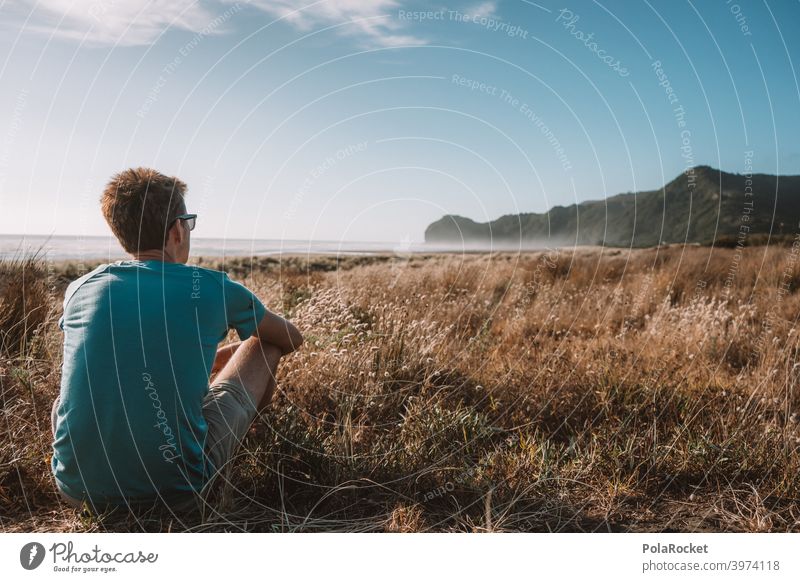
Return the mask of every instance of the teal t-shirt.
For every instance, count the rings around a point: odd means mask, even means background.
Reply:
[[[188,265],[158,261],[123,260],[101,266],[70,284],[65,294],[64,313],[59,323],[64,333],[62,379],[53,450],[52,471],[60,488],[72,497],[102,504],[116,504],[185,497],[193,491],[198,493],[216,469],[203,451],[208,428],[201,410],[217,348],[232,327],[242,340],[251,336],[267,311],[259,299],[244,286],[231,280],[225,272]]]

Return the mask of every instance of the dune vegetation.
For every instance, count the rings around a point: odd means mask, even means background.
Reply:
[[[800,312],[800,245],[720,248],[673,246],[638,250],[587,248],[519,253],[485,253],[363,257],[308,257],[200,260],[199,265],[222,269],[260,294],[267,306],[293,320],[306,336],[305,346],[282,361],[272,409],[256,421],[237,455],[210,493],[203,514],[183,515],[161,510],[140,514],[93,515],[69,508],[59,500],[49,470],[51,440],[50,409],[59,389],[62,335],[57,325],[65,284],[94,265],[57,264],[38,259],[0,264],[0,527],[4,531],[726,531],[800,531],[800,341],[795,323]]]

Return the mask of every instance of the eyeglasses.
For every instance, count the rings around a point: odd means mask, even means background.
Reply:
[[[184,220],[190,232],[194,229],[196,224],[197,214],[183,214],[175,217],[173,223],[178,220]]]

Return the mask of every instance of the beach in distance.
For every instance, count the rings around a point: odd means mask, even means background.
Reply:
[[[493,250],[520,250],[520,244],[498,242],[493,244],[464,242],[428,243],[406,239],[391,242],[361,241],[259,239],[231,238],[205,238],[200,237],[192,239],[192,257],[224,257],[295,255],[375,255],[379,254],[398,255],[435,252],[481,252]],[[44,259],[55,261],[78,261],[119,260],[128,257],[113,236],[48,235],[16,235],[0,234],[0,259],[40,254]],[[544,248],[546,244],[536,245]]]
[[[211,492],[206,514],[189,517],[168,512],[83,518],[60,501],[48,470],[51,452],[50,409],[59,389],[62,336],[57,324],[67,284],[103,260],[0,260],[0,328],[5,346],[0,359],[0,382],[5,421],[0,427],[0,509],[4,531],[438,531],[522,531],[731,532],[800,531],[800,421],[797,417],[800,340],[795,326],[800,307],[800,268],[797,245],[726,248],[672,245],[645,249],[577,248],[519,252],[392,252],[198,257],[189,262],[224,270],[258,294],[267,307],[290,318],[306,336],[303,348],[287,356],[278,371],[278,387],[270,411],[255,421],[225,479]]]

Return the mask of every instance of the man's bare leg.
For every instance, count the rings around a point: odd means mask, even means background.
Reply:
[[[212,366],[210,377],[214,380],[214,376],[221,371],[241,344],[243,342],[239,341],[223,346],[217,350],[214,362]]]
[[[237,344],[230,351],[227,362],[217,375],[215,381],[234,379],[241,382],[256,403],[259,413],[268,407],[276,386],[275,376],[279,361],[283,354],[279,348],[267,343],[263,343],[256,337],[252,337]]]

